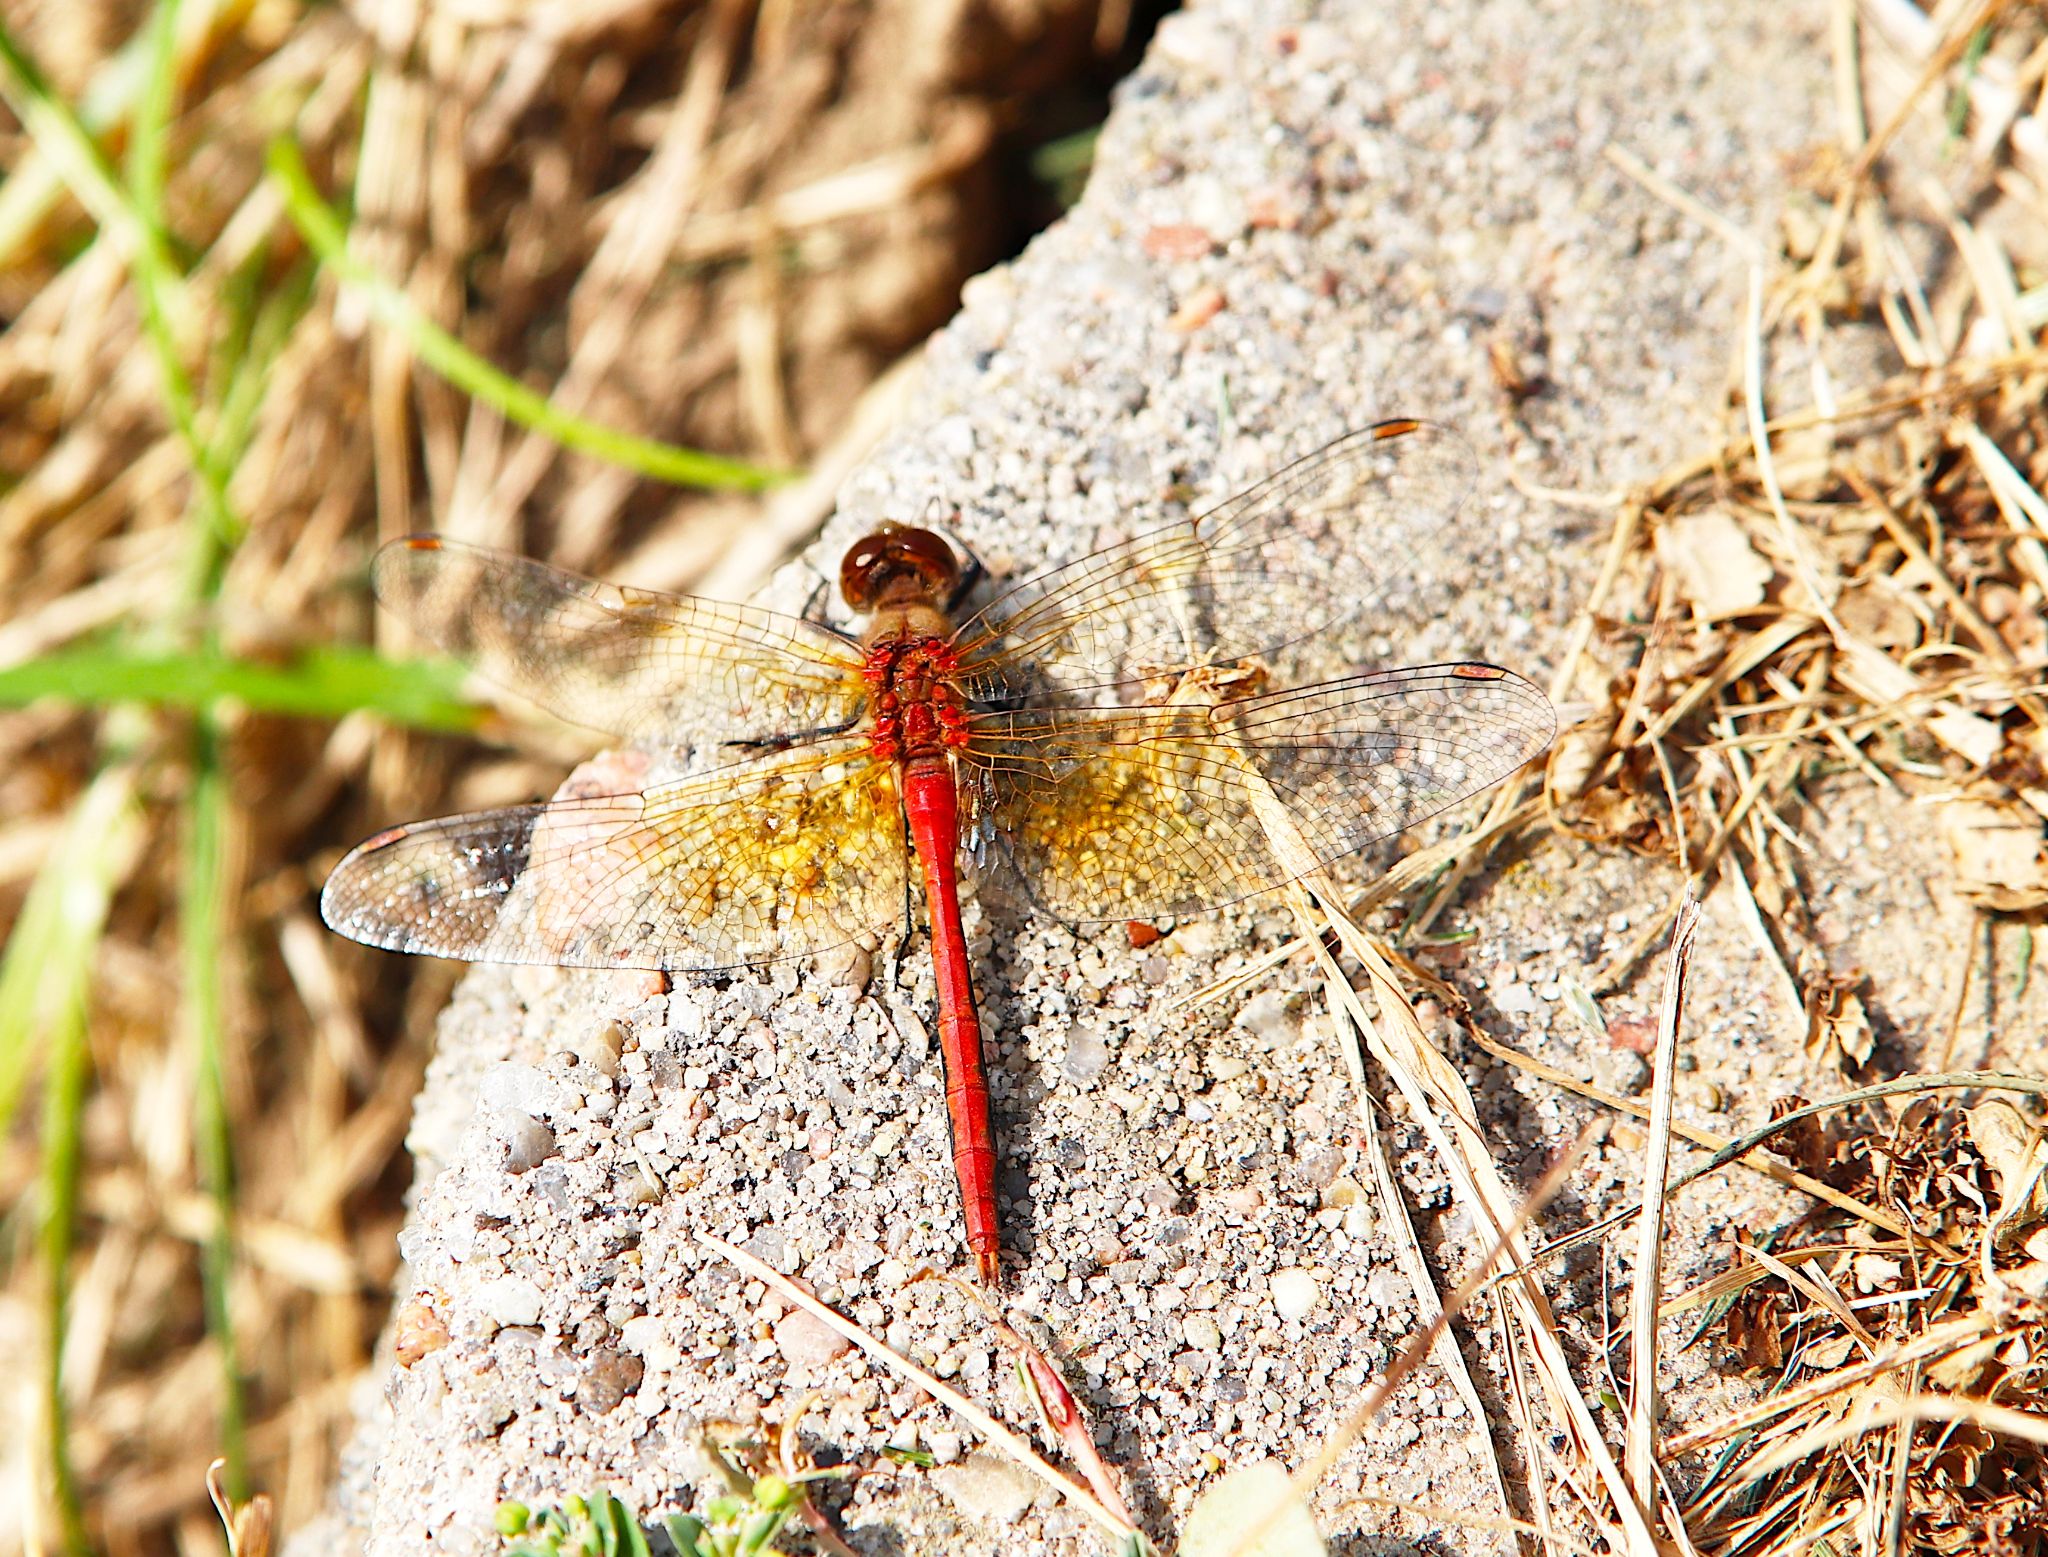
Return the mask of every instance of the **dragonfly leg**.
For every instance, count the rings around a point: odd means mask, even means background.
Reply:
[[[944,605],[945,612],[950,616],[954,615],[974,589],[990,576],[986,566],[970,546],[955,536],[954,541],[964,561],[958,580]]]
[[[832,582],[829,577],[821,573],[818,581],[808,597],[800,615],[804,620],[813,622],[821,626],[831,626],[823,619],[822,610]]]
[[[781,752],[801,744],[833,738],[847,733],[857,727],[859,720],[850,720],[837,725],[767,736],[736,739],[721,743],[722,748],[754,755]]]

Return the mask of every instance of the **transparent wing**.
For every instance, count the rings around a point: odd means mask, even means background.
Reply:
[[[568,721],[660,746],[684,745],[709,733],[726,740],[765,739],[844,728],[858,718],[864,702],[859,645],[825,626],[753,607],[603,583],[516,556],[427,535],[394,541],[378,551],[372,580],[379,600],[423,636],[476,667],[494,682]]]
[[[321,907],[328,926],[366,945],[464,960],[580,967],[705,970],[815,954],[902,918],[908,850],[894,768],[871,760],[860,741],[825,742],[627,794],[580,797],[411,824],[373,837],[352,851],[329,877]]]
[[[1548,745],[1556,719],[1546,696],[1528,681],[1496,666],[1464,663],[1364,674],[1311,687],[1212,703],[1014,710],[978,716],[968,756],[971,834],[999,857],[983,869],[1052,914],[1067,920],[1139,919],[1204,911],[1278,886],[1401,830],[1501,780]]]
[[[1197,519],[1140,535],[1013,587],[964,625],[956,640],[967,683],[978,696],[995,701],[1043,686],[1062,693],[1098,690],[1160,671],[1261,656],[1277,667],[1292,665],[1286,650],[1366,612],[1404,607],[1410,616],[1429,614],[1421,603],[1399,598],[1419,590],[1418,579],[1450,584],[1460,570],[1449,564],[1459,541],[1450,520],[1473,483],[1474,458],[1461,438],[1440,426],[1403,419],[1350,433]]]

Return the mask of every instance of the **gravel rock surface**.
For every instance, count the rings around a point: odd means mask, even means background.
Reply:
[[[1458,426],[1477,452],[1478,481],[1430,587],[1375,617],[1373,653],[1400,662],[1480,653],[1547,683],[1607,528],[1598,510],[1535,500],[1510,483],[1598,493],[1641,479],[1701,437],[1722,397],[1742,295],[1739,257],[1616,171],[1606,150],[1626,148],[1741,227],[1765,229],[1792,161],[1828,133],[1822,0],[1735,0],[1717,8],[1532,5],[1523,0],[1202,0],[1163,25],[1146,65],[1122,87],[1084,202],[1015,264],[980,278],[931,350],[923,392],[900,434],[850,482],[829,532],[768,599],[799,610],[849,541],[880,519],[956,511],[958,532],[998,572],[1029,572],[1218,499],[1349,426],[1411,414]],[[742,1245],[1023,1429],[1031,1417],[979,1311],[924,1267],[965,1273],[923,937],[831,961],[703,981],[478,968],[449,1007],[412,1141],[421,1168],[398,1297],[418,1342],[383,1378],[329,1521],[295,1550],[486,1552],[494,1504],[607,1486],[652,1511],[706,1486],[695,1435],[711,1420],[781,1420],[811,1390],[805,1444],[855,1465],[881,1465],[884,1444],[923,1446],[935,1469],[866,1477],[835,1498],[852,1545],[869,1553],[1099,1551],[1094,1528],[936,1406],[696,1243],[699,1229]],[[1014,1319],[1064,1365],[1149,1530],[1167,1538],[1217,1467],[1308,1453],[1417,1325],[1417,1307],[1368,1195],[1353,1093],[1310,974],[1298,961],[1191,1009],[1188,995],[1287,936],[1283,912],[1258,904],[1178,925],[1152,946],[982,908],[969,911],[990,1045]],[[1678,890],[1668,868],[1551,839],[1474,880],[1443,927],[1471,934],[1439,963],[1497,1032],[1607,1086],[1643,1084],[1579,1025],[1564,994]],[[1353,1501],[1360,1492],[1493,1516],[1475,1423],[1431,1367],[1329,1479],[1315,1512],[1340,1551],[1431,1535],[1439,1550],[1492,1550],[1494,1539]],[[1724,898],[1709,900],[1681,1112],[1729,1130],[1805,1079],[1800,1024]],[[1840,872],[1834,904],[1844,964],[1889,955],[1882,904],[1901,891],[1925,827],[1861,792],[1815,824],[1814,844]],[[1457,1050],[1505,1163],[1531,1177],[1587,1116],[1578,1104]],[[1427,1248],[1450,1271],[1475,1251],[1439,1164],[1395,1113],[1397,1167]],[[1775,1204],[1725,1181],[1684,1205],[1669,1276],[1683,1281],[1716,1236]],[[1597,1214],[1624,1202],[1637,1162],[1625,1128],[1591,1161],[1559,1215]],[[1568,1337],[1599,1342],[1599,1272],[1569,1269],[1553,1291]],[[1488,352],[1499,346],[1545,382],[1510,439]],[[1918,965],[1943,969],[1967,911],[1917,904]],[[1939,979],[1885,1012],[1902,1042],[1943,1021]],[[1684,1357],[1674,1410],[1703,1409],[1719,1388],[1705,1359]],[[1491,1408],[1500,1406],[1494,1342],[1465,1339]],[[1654,976],[1610,1001],[1611,1019],[1655,1013]]]

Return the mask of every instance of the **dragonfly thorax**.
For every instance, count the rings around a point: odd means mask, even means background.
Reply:
[[[931,635],[908,635],[875,640],[868,645],[862,674],[871,687],[868,735],[871,749],[877,760],[903,762],[936,755],[967,741],[967,719],[956,682],[957,660],[947,639]]]

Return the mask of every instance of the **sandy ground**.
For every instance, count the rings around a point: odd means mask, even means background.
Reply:
[[[798,610],[848,542],[878,519],[957,510],[960,534],[997,570],[1030,572],[1172,515],[1176,482],[1202,507],[1350,425],[1411,413],[1458,426],[1479,455],[1478,485],[1452,529],[1387,538],[1423,551],[1432,576],[1375,612],[1370,655],[1398,662],[1480,653],[1547,682],[1607,527],[1597,511],[1527,499],[1506,478],[1595,493],[1645,478],[1713,425],[1741,305],[1741,267],[1722,243],[1621,176],[1602,153],[1624,147],[1741,227],[1765,231],[1794,159],[1828,134],[1820,0],[1687,8],[1357,1],[1205,0],[1163,26],[1146,67],[1124,85],[1083,204],[1014,265],[980,279],[930,352],[926,382],[901,433],[851,481],[825,538],[767,597]],[[676,1506],[703,1474],[694,1436],[707,1419],[779,1419],[808,1390],[807,1443],[870,1466],[886,1443],[927,1447],[937,1469],[864,1478],[837,1501],[851,1543],[867,1553],[1096,1551],[1095,1531],[908,1386],[871,1366],[693,1241],[700,1229],[742,1244],[1021,1427],[1030,1419],[977,1310],[919,1268],[964,1271],[923,937],[867,957],[649,989],[644,978],[479,968],[448,1009],[411,1140],[421,1168],[398,1291],[402,1322],[445,1324],[447,1345],[366,1385],[362,1434],[328,1520],[294,1551],[483,1552],[495,1502],[609,1485],[645,1510]],[[1180,925],[1151,948],[989,909],[972,913],[994,1077],[1014,1314],[1080,1386],[1148,1529],[1169,1537],[1218,1463],[1305,1455],[1416,1326],[1416,1305],[1367,1196],[1355,1096],[1299,961],[1191,1014],[1177,1003],[1288,932],[1278,909],[1258,906]],[[1439,926],[1471,935],[1435,960],[1494,1031],[1574,1073],[1633,1090],[1642,1064],[1593,1040],[1562,997],[1678,891],[1669,867],[1553,837],[1497,861]],[[1799,822],[1816,851],[1822,938],[1840,967],[1873,969],[1880,1038],[1901,1062],[1946,1035],[1970,913],[1934,888],[1926,813],[1844,778]],[[1722,893],[1706,906],[1680,1114],[1733,1133],[1784,1093],[1833,1088],[1802,1056],[1803,1020]],[[1471,1419],[1430,1368],[1326,1483],[1315,1511],[1335,1550],[1492,1550],[1496,1539],[1351,1501],[1360,1492],[1494,1514]],[[1530,1178],[1589,1113],[1461,1046],[1454,1048],[1510,1171]],[[1737,1178],[1683,1199],[1666,1269],[1675,1284],[1702,1271],[1721,1237],[1775,1221],[1784,1205]],[[1426,1246],[1452,1272],[1474,1252],[1440,1166],[1396,1112],[1391,1141]],[[1560,1226],[1625,1203],[1641,1137],[1620,1129],[1552,1212]],[[1540,366],[1551,387],[1523,411],[1534,438],[1505,439],[1487,348],[1503,341]],[[1591,1370],[1608,1321],[1597,1262],[1558,1272],[1552,1296]],[[1674,1414],[1709,1410],[1730,1386],[1704,1347],[1673,1358]],[[1506,1420],[1492,1340],[1465,1339],[1493,1420]],[[1609,1000],[1610,1019],[1654,1013],[1654,973]]]

